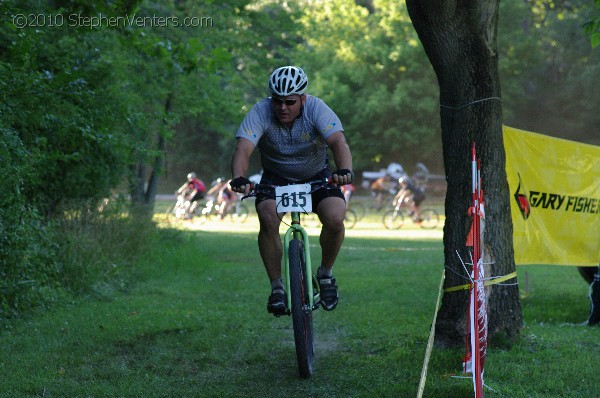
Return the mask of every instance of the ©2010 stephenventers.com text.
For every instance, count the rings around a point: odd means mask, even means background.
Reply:
[[[16,14],[12,16],[12,22],[17,29],[32,28],[59,27],[67,26],[68,27],[80,27],[93,29],[101,27],[138,27],[142,28],[146,27],[150,28],[155,27],[213,27],[213,21],[212,17],[191,16],[182,17],[176,16],[160,16],[155,14],[150,16],[133,15],[115,16],[110,16],[99,14],[95,16],[76,14],[32,14]]]

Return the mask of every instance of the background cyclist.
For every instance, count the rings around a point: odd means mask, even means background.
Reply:
[[[186,200],[189,201],[189,206],[186,207],[186,218],[189,218],[197,205],[199,200],[204,198],[206,192],[206,188],[204,182],[197,178],[196,172],[190,172],[187,176],[187,181],[177,190],[177,194],[183,195]]]
[[[352,170],[352,156],[344,135],[342,124],[334,112],[320,99],[305,93],[308,85],[308,78],[301,68],[294,66],[285,66],[276,69],[269,77],[268,86],[271,96],[258,102],[247,114],[236,134],[237,141],[231,163],[232,175],[231,187],[235,192],[248,193],[250,189],[250,182],[246,176],[250,157],[255,147],[259,148],[264,173],[261,179],[262,184],[281,185],[296,182],[308,181],[331,176],[336,185],[350,184],[354,177]],[[340,188],[322,188],[312,193],[313,209],[318,215],[322,223],[320,242],[322,258],[317,274],[321,293],[321,305],[326,310],[334,310],[338,301],[336,280],[332,275],[332,269],[344,238],[345,201]],[[256,200],[256,208],[260,225],[258,240],[259,251],[271,283],[271,291],[267,306],[268,312],[278,315],[285,313],[287,301],[281,276],[282,244],[279,232],[280,220],[276,210],[275,199],[258,196]],[[333,172],[328,168],[328,147],[331,151],[337,170]]]
[[[238,199],[237,193],[232,190],[230,184],[231,180],[226,180],[222,185],[218,193],[218,199],[217,204],[220,206],[218,211],[221,219],[223,219],[229,212],[232,206],[234,206]]]
[[[413,219],[417,222],[421,222],[420,211],[419,211],[421,203],[425,200],[426,196],[424,187],[417,185],[411,178],[407,176],[402,176],[398,181],[400,186],[400,190],[398,194],[395,199],[395,202],[398,198],[404,192],[408,192],[408,196],[412,196],[412,201],[410,202],[411,208],[411,215]]]

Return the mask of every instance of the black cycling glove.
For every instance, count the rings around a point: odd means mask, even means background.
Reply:
[[[245,185],[249,185],[252,183],[251,182],[248,178],[241,176],[239,177],[237,177],[231,180],[230,185],[233,188],[240,188]]]
[[[349,184],[354,181],[354,173],[352,170],[348,169],[339,169],[332,173],[335,175],[341,176],[345,176],[349,174],[351,175],[350,180],[348,183]]]

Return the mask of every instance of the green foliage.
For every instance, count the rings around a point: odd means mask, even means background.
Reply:
[[[26,307],[15,302],[26,300],[24,290],[36,276],[37,289],[61,286],[76,292],[87,292],[96,281],[108,280],[106,265],[116,263],[103,253],[124,254],[118,250],[107,250],[105,245],[95,246],[91,243],[107,236],[124,237],[109,229],[117,225],[127,231],[126,222],[82,221],[80,214],[94,214],[94,204],[111,195],[111,190],[129,179],[135,169],[135,186],[143,186],[144,171],[150,163],[158,174],[165,141],[172,139],[185,120],[194,120],[203,142],[209,142],[218,149],[206,155],[207,164],[223,145],[218,137],[230,133],[231,120],[239,117],[247,84],[234,73],[242,69],[232,56],[232,50],[240,54],[249,46],[245,27],[251,27],[253,18],[265,24],[270,21],[258,12],[245,11],[247,0],[223,5],[212,2],[102,2],[63,1],[42,3],[31,1],[5,1],[0,5],[3,17],[0,25],[0,127],[9,128],[15,143],[26,163],[3,157],[1,164],[16,168],[15,180],[20,184],[18,190],[2,192],[0,198],[13,206],[4,210],[8,215],[21,214],[16,222],[7,218],[3,225],[4,250],[12,253],[6,259],[12,270],[21,269],[22,274],[5,278],[2,292],[3,308],[17,313]],[[140,17],[145,23],[136,25],[86,26],[83,20],[101,15],[108,17]],[[151,26],[153,16],[175,18],[197,17],[201,26]],[[61,15],[63,24],[43,25],[30,15]],[[15,17],[29,16],[29,26],[18,27]],[[182,153],[189,153],[195,164],[197,151],[186,148]],[[17,261],[24,252],[29,265]],[[70,16],[79,16],[79,24],[73,24]],[[231,98],[236,98],[236,106],[231,107]]]
[[[503,107],[506,123],[523,129],[599,145],[597,127],[600,123],[600,116],[596,110],[600,105],[597,93],[600,89],[600,81],[597,77],[600,70],[600,53],[591,49],[589,43],[581,28],[582,22],[591,18],[593,11],[589,1],[581,0],[562,4],[549,1],[538,1],[530,3],[502,2],[500,6],[499,48],[501,52],[500,62],[503,97]]]
[[[128,98],[106,82],[115,80],[109,52],[115,32],[71,29],[65,26],[42,29],[25,28],[17,31],[4,21],[0,40],[8,45],[0,55],[1,81],[5,88],[0,95],[2,110],[2,123],[16,131],[27,149],[32,153],[33,176],[24,188],[24,192],[36,207],[48,216],[52,216],[55,210],[63,200],[90,198],[100,198],[107,195],[122,177],[127,163],[127,120],[129,115],[125,104]],[[26,10],[13,10],[17,14]]]
[[[589,35],[592,47],[593,48],[600,46],[600,16],[596,16],[596,17],[592,19],[584,24],[584,28],[585,32]],[[600,9],[600,0],[595,0],[596,7]]]
[[[0,321],[10,318],[22,316],[54,304],[69,294],[87,294],[105,296],[111,292],[123,288],[135,271],[132,266],[134,260],[148,248],[148,243],[152,241],[153,226],[144,224],[142,220],[123,217],[126,208],[117,200],[104,201],[100,212],[93,204],[94,200],[89,200],[87,206],[83,206],[81,201],[66,206],[62,218],[49,222],[42,218],[24,192],[28,182],[35,178],[35,171],[29,162],[36,157],[26,150],[16,133],[9,129],[0,129],[0,184],[3,188],[0,192]]]
[[[31,166],[28,160],[31,154],[27,152],[14,131],[0,128],[0,185],[2,189],[0,193],[0,320],[5,319],[50,303],[56,298],[55,286],[58,267],[55,256],[57,249],[51,235],[42,222],[41,218],[23,194],[24,188],[32,176]]]
[[[278,2],[264,1],[239,1],[220,4],[193,5],[186,9],[188,15],[213,16],[215,25],[209,28],[192,30],[191,34],[204,45],[203,63],[186,86],[191,91],[187,109],[193,110],[175,126],[173,139],[168,143],[167,159],[167,171],[170,183],[168,191],[174,190],[188,171],[195,170],[204,179],[209,182],[219,177],[228,177],[230,159],[234,144],[234,134],[245,114],[255,102],[266,95],[266,80],[271,70],[280,65],[291,63],[293,48],[299,40],[296,27],[292,20],[297,11]],[[277,29],[273,30],[273,20],[277,20]]]
[[[341,117],[354,154],[355,169],[376,169],[391,162],[399,162],[408,166],[420,161],[438,163],[441,146],[437,137],[439,131],[437,97],[437,86],[433,72],[419,42],[404,5],[384,0],[374,2],[374,13],[350,0],[337,0],[333,2],[317,3],[305,9],[301,19],[306,45],[298,48],[298,57],[305,66],[311,80],[311,92],[323,98]]]
[[[148,250],[155,238],[155,226],[142,218],[126,217],[127,202],[122,198],[104,199],[99,206],[91,201],[85,205],[78,201],[79,210],[73,210],[75,205],[68,206],[70,209],[62,220],[52,224],[53,231],[61,236],[60,244],[57,250],[57,257],[60,262],[60,272],[57,276],[61,286],[76,295],[90,295],[102,298],[108,298],[115,292],[128,288],[132,277],[136,275],[135,261]]]

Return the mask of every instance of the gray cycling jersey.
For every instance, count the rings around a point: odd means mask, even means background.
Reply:
[[[324,140],[336,131],[343,131],[342,124],[336,114],[319,98],[307,95],[303,110],[290,129],[280,124],[271,109],[271,99],[267,98],[257,103],[247,115],[236,133],[236,138],[248,139],[260,149],[262,166],[265,170],[291,181],[300,181],[309,179],[327,167],[327,146]]]

